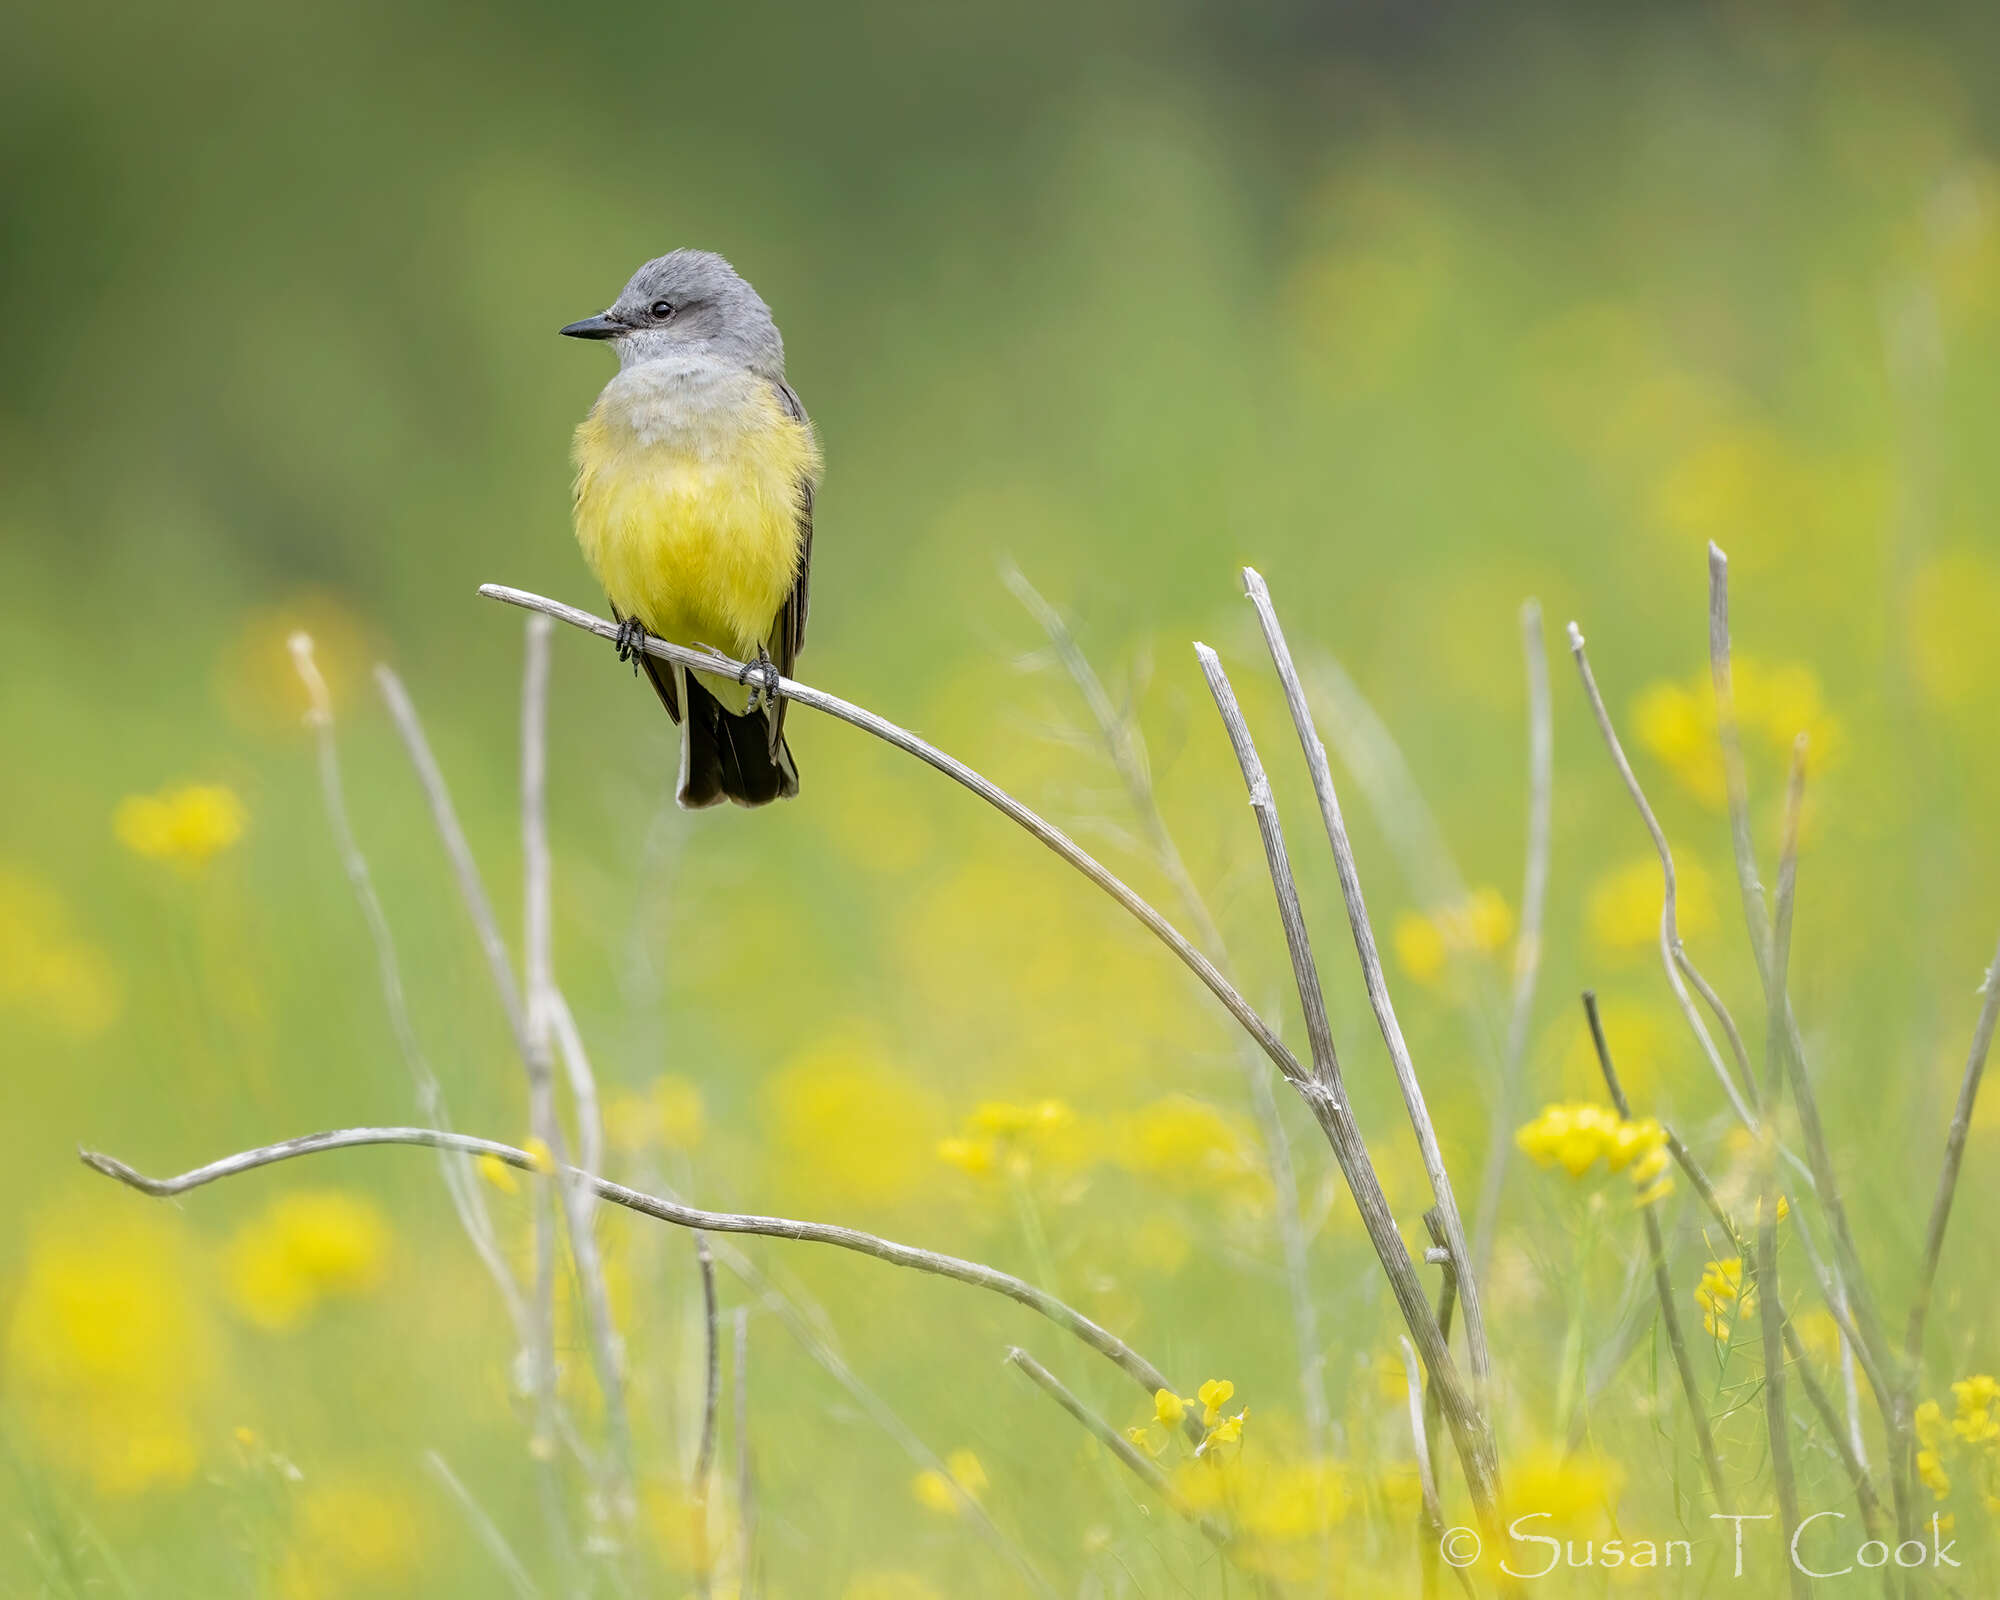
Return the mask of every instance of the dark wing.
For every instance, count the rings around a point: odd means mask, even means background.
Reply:
[[[779,673],[790,678],[797,655],[803,646],[808,611],[810,568],[812,550],[815,484],[808,476],[797,485],[797,519],[800,536],[800,552],[794,585],[780,612],[768,648]],[[792,418],[810,428],[810,420],[800,398],[782,379],[775,386],[781,404]],[[770,746],[774,755],[781,745],[787,701],[779,699],[770,715]]]

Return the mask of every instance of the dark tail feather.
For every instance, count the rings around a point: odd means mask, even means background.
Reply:
[[[677,801],[683,809],[699,809],[727,800],[748,808],[797,795],[800,782],[789,750],[781,738],[773,752],[767,711],[762,709],[742,715],[728,713],[692,673],[679,674],[684,701],[682,763]]]

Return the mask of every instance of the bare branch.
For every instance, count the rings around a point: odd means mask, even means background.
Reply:
[[[1677,1306],[1677,1299],[1666,1257],[1665,1245],[1656,1210],[1651,1204],[1641,1207],[1661,1319],[1715,1501],[1724,1515],[1734,1514],[1732,1502],[1717,1454],[1705,1401],[1686,1347]],[[1621,1119],[1632,1121],[1631,1108],[1613,1064],[1599,1014],[1595,992],[1585,990],[1583,1002],[1595,1051],[1611,1099]],[[1769,1314],[1781,1315],[1781,1307]]]
[[[739,1594],[746,1600],[754,1593],[755,1516],[754,1483],[748,1421],[749,1342],[748,1337],[748,1308],[738,1307],[733,1314],[733,1356],[732,1381],[735,1443],[737,1458],[737,1498]]]
[[[1325,1132],[1406,1324],[1421,1351],[1452,1429],[1471,1494],[1482,1518],[1491,1518],[1497,1493],[1491,1434],[1479,1407],[1465,1389],[1383,1193],[1364,1140],[1348,1106],[1311,950],[1270,788],[1248,728],[1218,657],[1206,645],[1196,644],[1197,653],[1239,763],[1262,838],[1312,1045],[1314,1076],[1296,1085]]]
[[[574,1045],[564,1052],[572,1076],[589,1084],[594,1122],[594,1086],[581,1041],[556,988],[553,957],[552,868],[547,833],[547,707],[552,621],[532,614],[526,621],[521,718],[521,776],[524,897],[523,972],[526,1054],[531,1127],[559,1164],[566,1162],[566,1139],[556,1106],[552,1047],[565,1019]],[[625,1401],[621,1351],[593,1229],[593,1207],[574,1187],[564,1183],[560,1195],[594,1363],[603,1398],[616,1480],[616,1500],[621,1517],[635,1514],[630,1433]],[[553,1218],[542,1194],[536,1212],[538,1288],[553,1296]]]
[[[824,713],[885,741],[948,777],[999,810],[1090,880],[1158,938],[1216,997],[1286,1077],[1295,1081],[1305,1078],[1304,1070],[1271,1028],[1216,968],[1166,918],[1063,833],[989,780],[917,736],[882,717],[828,693],[790,679],[778,678],[771,693]],[[609,641],[618,635],[615,623],[548,598],[490,583],[479,590],[483,597],[537,611]],[[737,682],[750,665],[648,636],[642,643],[646,653],[707,676]]]
[[[1422,1553],[1424,1558],[1426,1592],[1434,1591],[1439,1545],[1445,1526],[1426,1428],[1425,1386],[1417,1354],[1407,1336],[1398,1338],[1405,1369],[1407,1402],[1421,1493]],[[1466,1573],[1454,1563],[1451,1569],[1465,1593],[1470,1597],[1475,1592]]]
[[[1149,1396],[1174,1386],[1157,1367],[1087,1316],[1022,1279],[986,1265],[891,1241],[840,1225],[749,1214],[711,1212],[650,1195],[576,1168],[563,1168],[555,1175],[600,1199],[674,1225],[713,1233],[746,1234],[828,1245],[1000,1294],[1042,1315],[1120,1368]],[[416,1146],[492,1157],[525,1173],[544,1170],[538,1155],[494,1140],[426,1128],[361,1127],[307,1135],[231,1155],[171,1178],[154,1179],[107,1155],[82,1149],[78,1155],[88,1167],[156,1198],[170,1197],[268,1165],[333,1150],[369,1146]]]
[[[419,1114],[432,1126],[448,1129],[451,1125],[442,1087],[423,1050],[409,1008],[393,933],[347,811],[335,739],[331,697],[316,663],[312,638],[301,631],[292,635],[288,646],[308,697],[307,724],[314,732],[328,824],[375,950],[379,981],[398,1046],[413,1082]],[[534,1329],[521,1288],[501,1252],[485,1199],[465,1159],[446,1153],[440,1155],[440,1171],[457,1217],[499,1294],[520,1348],[531,1355],[535,1349]]]
[[[1231,973],[1224,939],[1185,862],[1159,807],[1145,741],[1134,717],[1121,715],[1063,617],[1010,562],[1003,569],[1003,580],[1047,636],[1090,711],[1162,872],[1173,886],[1204,953],[1226,977]],[[1237,1051],[1272,1180],[1274,1222],[1283,1259],[1299,1357],[1302,1396],[1307,1440],[1317,1456],[1326,1453],[1328,1420],[1315,1300],[1310,1285],[1307,1242],[1301,1220],[1296,1172],[1271,1081],[1253,1049]]]
[[[1982,987],[1984,995],[1947,1138],[1946,1150],[1930,1215],[1916,1294],[1911,1313],[1906,1345],[1909,1368],[1913,1375],[1921,1368],[1923,1335],[1957,1183],[1984,1069],[2000,1016],[2000,951],[1996,951],[1992,965],[1988,967]]]
[[[1760,1108],[1764,1147],[1760,1153],[1762,1191],[1758,1219],[1758,1277],[1763,1306],[1764,1396],[1771,1457],[1783,1529],[1798,1527],[1798,1497],[1791,1463],[1788,1415],[1785,1402],[1786,1361],[1782,1335],[1783,1310],[1778,1272],[1776,1125],[1784,1077],[1786,987],[1796,882],[1797,848],[1804,779],[1805,735],[1797,740],[1788,792],[1776,898],[1766,964],[1768,993],[1765,1078],[1761,1087]],[[1792,1593],[1801,1600],[1811,1594],[1811,1583],[1795,1563],[1789,1563]]]
[[[1792,1090],[1808,1161],[1812,1187],[1825,1213],[1833,1241],[1834,1266],[1827,1300],[1841,1320],[1857,1327],[1878,1370],[1891,1372],[1896,1354],[1873,1303],[1845,1211],[1806,1060],[1801,1032],[1788,1000],[1772,1020],[1785,1039],[1781,1055]],[[1748,787],[1733,689],[1726,554],[1712,541],[1708,548],[1710,661],[1731,826],[1732,848],[1745,919],[1768,1006],[1774,981],[1770,970],[1772,929],[1759,878],[1750,825]],[[1886,1411],[1893,1432],[1897,1419]]]
[[[1677,882],[1671,849],[1622,748],[1589,664],[1583,636],[1575,621],[1567,626],[1570,645],[1587,697],[1607,748],[1654,844],[1663,871],[1664,893],[1659,942],[1663,967],[1680,1007],[1740,1121],[1754,1130],[1758,1121],[1721,1057],[1683,981],[1681,967],[1684,956],[1676,921]]]
[[[1138,1450],[1126,1437],[1086,1405],[1039,1362],[1017,1346],[1009,1350],[1005,1360],[1027,1376],[1112,1453],[1126,1467],[1170,1507],[1196,1525],[1204,1535],[1220,1547],[1226,1547],[1232,1539],[1228,1529],[1207,1516],[1199,1516],[1186,1506],[1158,1465]]]
[[[486,1550],[519,1600],[540,1600],[541,1592],[509,1544],[505,1536],[463,1482],[459,1479],[439,1452],[434,1450],[425,1453],[424,1464],[456,1503],[482,1545]]]
[[[1244,568],[1243,577],[1285,695],[1311,778],[1339,877],[1348,919],[1370,1003],[1387,1049],[1456,1266],[1474,1394],[1482,1410],[1491,1374],[1491,1360],[1468,1245],[1433,1123],[1387,985],[1328,760],[1265,580],[1252,568]],[[1209,674],[1213,689],[1220,666]],[[1307,1017],[1309,1030],[1314,1017],[1309,1006]],[[1253,788],[1252,806],[1259,803]]]
[[[696,1494],[705,1500],[715,1458],[718,1426],[721,1383],[718,1306],[713,1258],[705,1237],[697,1230],[692,1234],[702,1291],[705,1342],[704,1373],[704,1399],[701,1430],[692,1478]]]

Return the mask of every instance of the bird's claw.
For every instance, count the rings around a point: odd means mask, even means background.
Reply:
[[[616,651],[619,662],[630,662],[636,675],[640,668],[640,659],[645,653],[644,644],[649,632],[637,618],[626,618],[621,620],[615,638]]]
[[[777,687],[782,678],[765,648],[760,644],[757,660],[743,665],[738,671],[738,681],[748,687],[750,692],[746,713],[755,712],[772,704],[777,697]]]

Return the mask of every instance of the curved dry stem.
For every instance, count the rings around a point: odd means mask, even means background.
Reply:
[[[1316,796],[1341,885],[1344,904],[1370,1004],[1390,1059],[1445,1231],[1447,1248],[1454,1253],[1474,1395],[1483,1411],[1491,1374],[1491,1360],[1469,1247],[1434,1125],[1389,991],[1359,878],[1358,867],[1344,822],[1325,746],[1319,735],[1266,582],[1254,568],[1244,568],[1242,576],[1286,698]]]
[[[1567,627],[1571,651],[1597,724],[1620,776],[1650,836],[1662,866],[1664,890],[1659,942],[1663,968],[1684,1016],[1739,1119],[1754,1131],[1758,1120],[1724,1062],[1684,983],[1681,970],[1689,964],[1681,943],[1676,920],[1677,879],[1671,849],[1618,738],[1588,661],[1584,638],[1574,620]]]
[[[817,710],[874,736],[923,762],[992,805],[1080,872],[1149,930],[1207,987],[1287,1078],[1301,1082],[1308,1075],[1267,1023],[1201,952],[1151,905],[1061,831],[980,774],[909,731],[872,712],[811,686],[780,676],[770,692],[780,698]],[[485,584],[478,591],[484,597],[542,613],[606,640],[616,640],[617,624],[543,596],[496,584]],[[706,676],[737,682],[750,665],[648,636],[641,647],[650,655]]]
[[[1009,562],[1002,568],[1003,581],[1043,631],[1088,708],[1148,840],[1154,860],[1173,887],[1203,953],[1228,977],[1230,965],[1226,944],[1160,810],[1146,744],[1134,714],[1120,712],[1062,614]],[[1301,1220],[1296,1172],[1274,1089],[1253,1049],[1237,1051],[1274,1188],[1273,1222],[1284,1264],[1300,1367],[1300,1382],[1308,1442],[1315,1453],[1325,1454],[1328,1420],[1316,1305],[1311,1291],[1306,1233]]]
[[[1491,1521],[1497,1499],[1497,1473],[1492,1436],[1481,1408],[1468,1393],[1391,1212],[1363,1138],[1348,1105],[1318,977],[1270,786],[1251,736],[1219,658],[1207,646],[1197,643],[1196,650],[1242,772],[1262,839],[1312,1048],[1314,1076],[1298,1088],[1324,1131],[1409,1332],[1422,1352],[1451,1429],[1472,1498],[1483,1521]]]
[[[605,1201],[676,1226],[712,1233],[745,1234],[829,1245],[996,1293],[1037,1312],[1116,1365],[1150,1397],[1162,1388],[1179,1392],[1156,1366],[1089,1317],[1023,1279],[983,1264],[904,1244],[836,1224],[759,1215],[708,1211],[651,1195],[579,1169],[564,1167],[553,1175]],[[403,1127],[359,1127],[312,1134],[233,1154],[170,1178],[152,1178],[112,1156],[80,1149],[80,1159],[94,1170],[156,1198],[170,1197],[266,1166],[334,1150],[374,1146],[415,1146],[492,1157],[523,1172],[547,1172],[548,1166],[533,1153],[495,1140],[425,1128]]]
[[[1165,1473],[1107,1421],[1092,1410],[1028,1352],[1013,1346],[1007,1353],[1006,1362],[1024,1374],[1111,1452],[1113,1456],[1177,1513],[1191,1522],[1218,1547],[1227,1547],[1231,1541],[1230,1531],[1221,1523],[1193,1511],[1174,1490]]]

